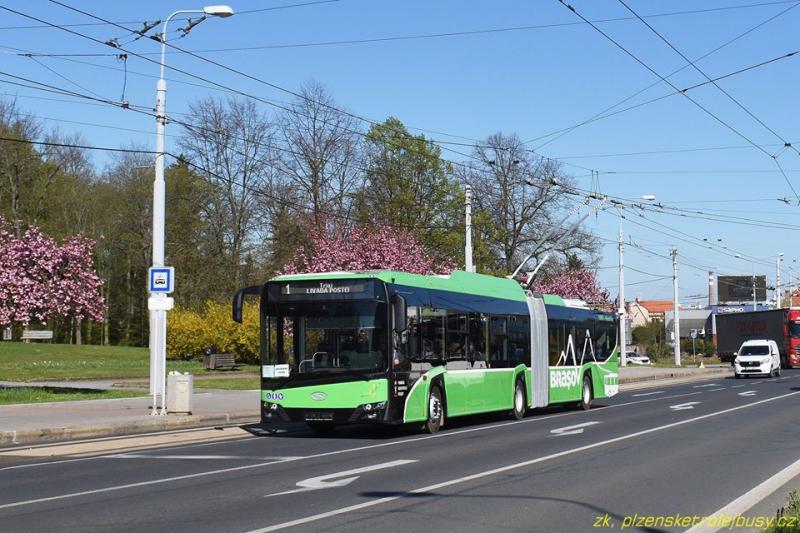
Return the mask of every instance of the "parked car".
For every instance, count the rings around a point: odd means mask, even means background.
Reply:
[[[770,377],[779,376],[781,368],[779,350],[777,343],[773,340],[763,339],[745,341],[734,355],[734,364],[735,378],[740,378],[747,375],[758,374]]]
[[[647,365],[651,364],[650,358],[644,355],[634,352],[626,352],[626,359],[629,364],[630,363],[642,365]]]

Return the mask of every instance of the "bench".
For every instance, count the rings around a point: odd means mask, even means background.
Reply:
[[[21,339],[26,343],[32,340],[45,340],[52,341],[53,337],[53,330],[24,330]]]
[[[230,353],[213,353],[204,355],[203,360],[204,366],[206,370],[215,370],[221,368],[229,368],[232,370],[236,369],[241,366],[245,366],[241,363],[236,363],[234,355]]]

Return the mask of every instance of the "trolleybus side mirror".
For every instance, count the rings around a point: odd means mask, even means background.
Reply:
[[[232,311],[232,320],[238,323],[242,323],[243,305],[244,297],[247,295],[253,295],[257,296],[261,294],[262,286],[252,286],[243,288],[236,292],[233,298]]]
[[[392,296],[393,318],[393,328],[396,334],[402,334],[406,329],[406,324],[407,306],[405,298],[397,293]]]

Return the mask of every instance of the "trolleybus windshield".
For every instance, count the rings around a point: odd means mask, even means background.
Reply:
[[[384,372],[388,365],[388,333],[386,327],[386,305],[381,303],[346,301],[329,301],[278,307],[277,323],[288,326],[277,332],[282,338],[284,360],[292,366],[294,372],[306,374],[334,373],[351,371],[366,372]]]

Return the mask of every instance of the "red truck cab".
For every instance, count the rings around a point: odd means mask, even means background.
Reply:
[[[792,308],[788,310],[787,330],[788,350],[786,361],[786,365],[792,368],[800,368],[800,308]]]

